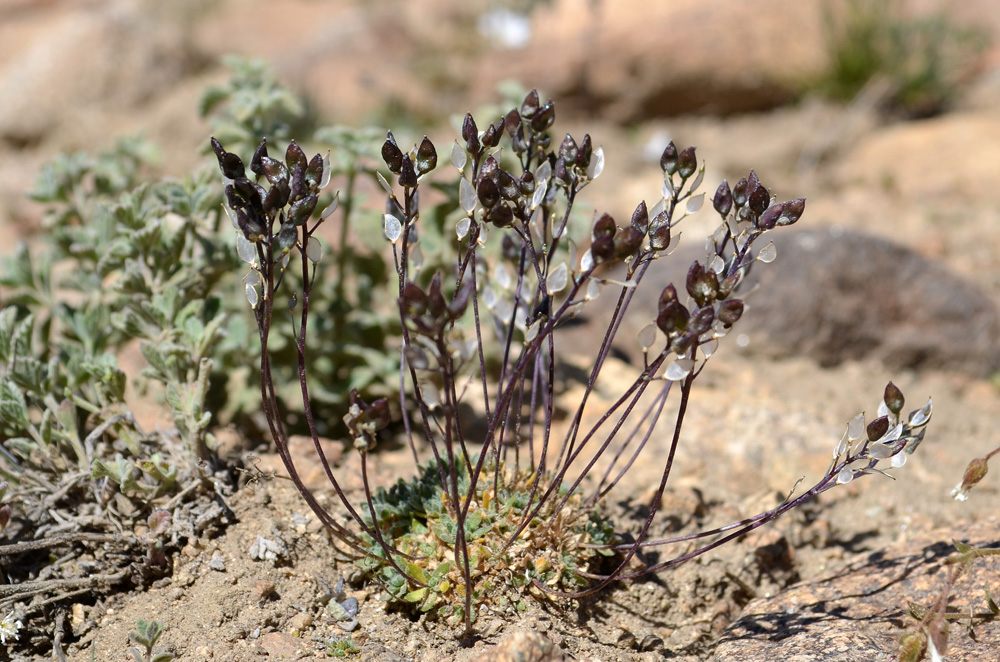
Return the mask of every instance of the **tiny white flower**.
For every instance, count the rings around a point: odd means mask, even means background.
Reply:
[[[953,488],[951,492],[951,496],[956,500],[961,501],[966,501],[969,495],[968,490],[964,488],[964,484],[960,482]]]
[[[0,644],[7,644],[7,637],[12,637],[16,640],[19,639],[18,631],[23,627],[21,621],[17,620],[14,620],[14,613],[13,611],[0,621]]]

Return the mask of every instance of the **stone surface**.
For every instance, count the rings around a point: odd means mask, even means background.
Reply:
[[[956,276],[940,265],[890,241],[853,231],[833,228],[820,230],[776,230],[771,234],[779,255],[775,263],[754,265],[742,289],[748,307],[733,333],[747,335],[749,352],[769,357],[808,356],[827,367],[852,359],[875,358],[892,368],[945,369],[984,378],[1000,370],[1000,315],[995,304],[972,283]],[[636,297],[643,314],[633,316],[635,329],[626,329],[619,335],[621,348],[632,353],[635,333],[653,317],[659,290],[670,281],[682,292],[686,273],[693,260],[704,258],[704,248],[692,244],[653,264]]]
[[[892,547],[872,552],[816,580],[792,586],[771,599],[752,601],[724,634],[714,656],[714,662],[759,662],[763,660],[782,660],[786,662],[865,662],[895,659],[900,634],[915,630],[917,621],[906,613],[911,602],[927,608],[939,597],[946,584],[947,571],[944,560],[955,552],[951,540],[959,540],[975,546],[996,546],[997,519],[920,534]],[[1000,647],[1000,625],[996,621],[978,624],[970,637],[967,618],[951,621],[946,659],[950,662],[970,662],[994,659]],[[947,611],[956,615],[987,611],[982,588],[996,589],[997,557],[977,559],[955,584]]]

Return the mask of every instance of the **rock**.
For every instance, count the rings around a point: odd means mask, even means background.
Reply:
[[[816,76],[826,64],[821,35],[821,3],[816,0],[780,0],[763,11],[756,5],[735,0],[680,0],[664,3],[650,3],[643,0],[617,0],[613,2],[591,2],[587,0],[561,0],[538,8],[531,14],[533,39],[524,49],[487,52],[480,66],[480,74],[472,79],[482,88],[496,83],[496,72],[537,87],[553,98],[570,101],[560,106],[578,113],[597,114],[625,123],[685,113],[731,114],[774,107],[792,100],[802,80]]]
[[[716,662],[758,662],[762,660],[783,660],[789,662],[862,662],[895,659],[901,633],[915,630],[918,622],[907,613],[910,603],[928,607],[939,597],[947,582],[947,571],[942,561],[956,552],[950,542],[959,539],[978,546],[995,544],[998,519],[920,535],[889,548],[872,552],[820,578],[793,586],[770,599],[753,600],[724,634],[712,660]],[[956,662],[992,659],[1000,648],[1000,630],[994,622],[977,625],[971,638],[967,618],[951,621],[946,660]],[[996,559],[988,557],[975,560],[953,588],[947,611],[958,614],[987,611],[982,590],[996,581]]]
[[[567,658],[558,646],[541,634],[534,632],[517,631],[497,645],[491,648],[474,658],[473,662],[561,662]]]
[[[941,369],[985,378],[1000,370],[1000,348],[994,340],[1000,336],[1000,315],[995,304],[972,283],[954,275],[942,266],[890,241],[853,231],[832,228],[816,230],[777,230],[771,233],[779,256],[773,264],[755,264],[741,290],[748,306],[732,332],[746,335],[747,351],[767,357],[809,356],[825,367],[846,361],[874,357],[893,369]],[[618,346],[628,354],[639,354],[634,337],[654,317],[659,290],[672,281],[681,292],[689,264],[704,257],[703,247],[690,245],[653,264],[639,288],[629,324],[618,335]]]
[[[259,641],[259,645],[268,656],[275,659],[280,659],[289,660],[302,658],[305,654],[303,641],[288,634],[280,632],[272,632],[262,636]]]

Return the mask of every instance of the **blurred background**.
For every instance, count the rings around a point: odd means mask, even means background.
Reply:
[[[262,59],[305,100],[295,138],[306,143],[318,125],[390,128],[411,141],[424,132],[451,140],[454,118],[468,111],[495,112],[533,87],[556,102],[562,130],[587,130],[606,150],[609,166],[588,200],[619,218],[659,191],[658,155],[668,140],[697,145],[709,168],[707,181],[727,176],[733,182],[753,167],[779,197],[809,196],[808,222],[863,228],[896,239],[974,278],[995,296],[1000,295],[1000,238],[995,190],[1000,175],[1000,16],[991,0],[776,0],[763,5],[735,0],[512,0],[504,2],[305,0],[0,0],[0,254],[38,230],[43,210],[26,198],[42,165],[59,152],[108,149],[121,135],[142,134],[158,148],[157,174],[183,175],[202,162],[212,126],[198,111],[206,89],[222,84],[233,74],[222,58],[231,53]]]

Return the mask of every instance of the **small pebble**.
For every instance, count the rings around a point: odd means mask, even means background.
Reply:
[[[276,588],[275,583],[264,580],[259,580],[254,584],[252,598],[256,601],[266,600],[275,592]]]
[[[209,562],[209,568],[215,571],[222,572],[226,571],[225,561],[223,557],[219,552],[215,552]]]

